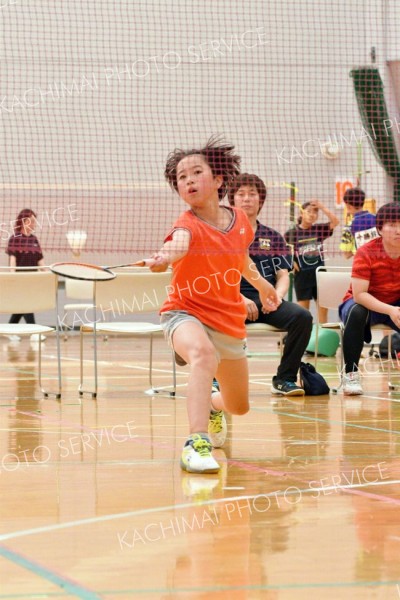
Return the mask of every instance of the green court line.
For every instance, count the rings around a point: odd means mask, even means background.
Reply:
[[[82,600],[101,600],[101,596],[94,592],[76,583],[69,579],[57,574],[48,568],[22,555],[11,550],[4,546],[0,545],[0,555],[14,563],[57,586],[69,593],[74,595]]]

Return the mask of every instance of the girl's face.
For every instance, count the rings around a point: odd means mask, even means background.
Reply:
[[[183,200],[193,208],[198,207],[202,207],[210,201],[215,201],[219,202],[218,194],[218,190],[223,181],[222,176],[214,176],[210,167],[201,155],[191,155],[182,159],[177,166],[177,181],[178,193]]]
[[[380,233],[384,243],[385,243],[391,247],[395,248],[400,249],[400,220],[395,222],[387,222],[381,227]]]
[[[22,220],[22,226],[21,231],[23,235],[29,236],[33,234],[35,230],[36,226],[36,219],[32,214],[31,217],[27,217]]]
[[[318,209],[315,208],[311,206],[307,206],[304,210],[303,208],[301,214],[302,218],[301,225],[310,226],[314,224],[317,221],[318,217]]]

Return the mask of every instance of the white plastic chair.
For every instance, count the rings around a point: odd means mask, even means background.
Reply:
[[[275,336],[279,336],[280,344],[280,357],[282,357],[283,351],[283,338],[287,333],[287,331],[275,327],[264,323],[246,323],[246,329],[247,335],[267,336],[268,337]],[[251,357],[251,351],[247,354]]]
[[[351,267],[329,266],[317,267],[316,273],[317,283],[317,296],[319,306],[338,311],[338,306],[342,303],[343,298],[351,283]],[[341,321],[320,324],[318,320],[318,310],[317,312],[317,326],[315,340],[315,366],[317,366],[318,354],[318,332],[320,328],[335,330],[339,333],[341,346],[340,350],[341,368],[341,375],[344,369],[343,344],[343,336],[344,326]],[[392,390],[399,386],[391,381],[391,334],[388,338],[388,387]],[[392,333],[392,330],[386,326],[379,324],[371,327],[371,330],[382,330],[386,332]],[[333,388],[334,392],[338,392],[340,388]]]
[[[16,314],[37,313],[43,311],[53,311],[54,315],[55,326],[47,326],[36,324],[19,323],[15,324],[0,324],[0,335],[7,335],[30,336],[36,333],[39,337],[38,352],[38,383],[44,396],[55,395],[58,400],[61,396],[61,368],[57,302],[58,280],[56,275],[49,271],[17,271],[4,268],[0,272],[0,313],[7,314]],[[42,385],[42,335],[56,332],[58,376],[58,388],[56,392],[46,391]]]
[[[91,302],[67,302],[63,307],[63,315],[61,323],[64,334],[64,340],[68,340],[68,331],[70,328],[68,324],[68,315],[72,312],[74,316],[78,313],[79,317],[78,323],[81,323],[84,319],[88,320],[87,313],[94,308],[93,301],[93,282],[89,281],[77,280],[65,278],[65,295],[68,300],[86,300]],[[73,318],[72,323],[72,329],[74,326],[75,318]]]
[[[153,312],[158,312],[167,296],[167,288],[171,280],[171,272],[155,273],[141,268],[136,270],[120,272],[115,279],[103,282],[95,282],[93,287],[94,321],[80,326],[80,375],[79,396],[89,392],[95,399],[98,389],[97,333],[137,336],[136,337],[150,337],[149,364],[149,379],[150,389],[145,392],[150,395],[167,390],[154,387],[152,378],[153,356],[153,336],[162,333],[162,329],[159,323],[124,320],[122,318]],[[85,390],[83,386],[83,341],[85,333],[93,333],[94,363],[94,390]],[[173,384],[172,391],[166,392],[171,396],[175,396],[176,390],[176,372],[174,354],[172,351]],[[110,315],[119,320],[109,320]]]
[[[279,336],[280,344],[280,356],[282,359],[283,349],[283,340],[285,335],[287,334],[287,330],[281,329],[274,326],[263,323],[247,323],[246,328],[247,334],[271,337],[272,336]],[[290,244],[286,244],[289,250],[288,254],[292,255],[291,256],[291,264],[293,264],[294,246]],[[252,354],[249,352],[249,356]]]

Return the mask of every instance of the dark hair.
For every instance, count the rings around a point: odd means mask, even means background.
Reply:
[[[379,232],[382,228],[385,223],[389,223],[400,222],[400,202],[392,202],[382,205],[384,206],[380,207],[376,215],[376,227]]]
[[[357,209],[363,208],[365,200],[366,194],[361,188],[356,187],[352,188],[346,190],[343,197],[343,202],[352,206]]]
[[[14,233],[21,233],[22,228],[24,227],[24,223],[27,219],[31,221],[32,217],[36,218],[36,214],[33,210],[29,209],[24,209],[22,210],[21,210],[17,217],[14,227]]]
[[[209,166],[214,176],[222,176],[223,182],[221,186],[218,190],[218,195],[220,200],[226,195],[228,186],[233,179],[240,173],[240,156],[233,153],[234,146],[224,141],[219,137],[212,136],[203,148],[187,150],[176,149],[168,155],[164,175],[171,187],[178,192],[177,177],[177,168],[180,161],[185,158],[192,155],[201,155]]]
[[[267,193],[267,189],[263,181],[257,175],[253,174],[246,173],[242,173],[235,178],[230,184],[228,188],[228,198],[231,205],[234,205],[234,197],[238,190],[243,186],[251,186],[256,188],[259,196],[259,200],[260,208],[261,209],[263,205],[266,198]]]

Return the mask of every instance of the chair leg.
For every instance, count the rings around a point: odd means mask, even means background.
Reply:
[[[84,392],[92,395],[92,399],[97,397],[98,380],[97,363],[97,344],[96,331],[93,332],[94,336],[94,369],[95,387],[94,391],[90,390],[85,390],[83,387],[83,338],[84,334],[81,326],[80,333],[80,383],[78,388],[79,396],[83,396]]]
[[[68,311],[64,311],[62,323],[63,338],[65,342],[66,341],[68,340],[68,325],[66,320],[68,315]]]
[[[149,363],[149,380],[150,388],[144,392],[148,395],[152,395],[160,393],[167,393],[173,397],[176,395],[176,368],[175,364],[174,351],[173,354],[173,391],[168,391],[164,388],[155,388],[153,385],[152,375],[153,355],[153,336],[154,335],[150,334],[150,340]]]
[[[318,349],[319,334],[319,330],[320,326],[318,320],[315,326],[315,337],[314,356],[314,366],[317,371],[318,356],[318,352],[319,348]]]
[[[173,391],[169,394],[174,397],[175,397],[176,393],[177,382],[176,381],[176,370],[175,353],[176,352],[172,351],[172,356],[173,374]]]
[[[44,397],[48,397],[53,394],[57,399],[61,399],[61,363],[59,337],[59,333],[60,332],[56,331],[57,341],[57,368],[58,390],[55,392],[45,390],[42,384],[42,334],[39,334],[38,362],[38,381],[40,389],[44,396]]]
[[[343,340],[344,328],[342,324],[341,323],[340,330],[340,371],[339,378],[340,376],[339,384],[337,387],[331,388],[332,392],[336,394],[341,390],[343,383],[342,383],[344,371],[344,363],[343,344]]]
[[[390,391],[398,390],[400,387],[400,383],[396,384],[391,381],[391,376],[392,354],[392,333],[389,333],[388,338],[388,387]],[[395,360],[398,361],[398,359]]]

